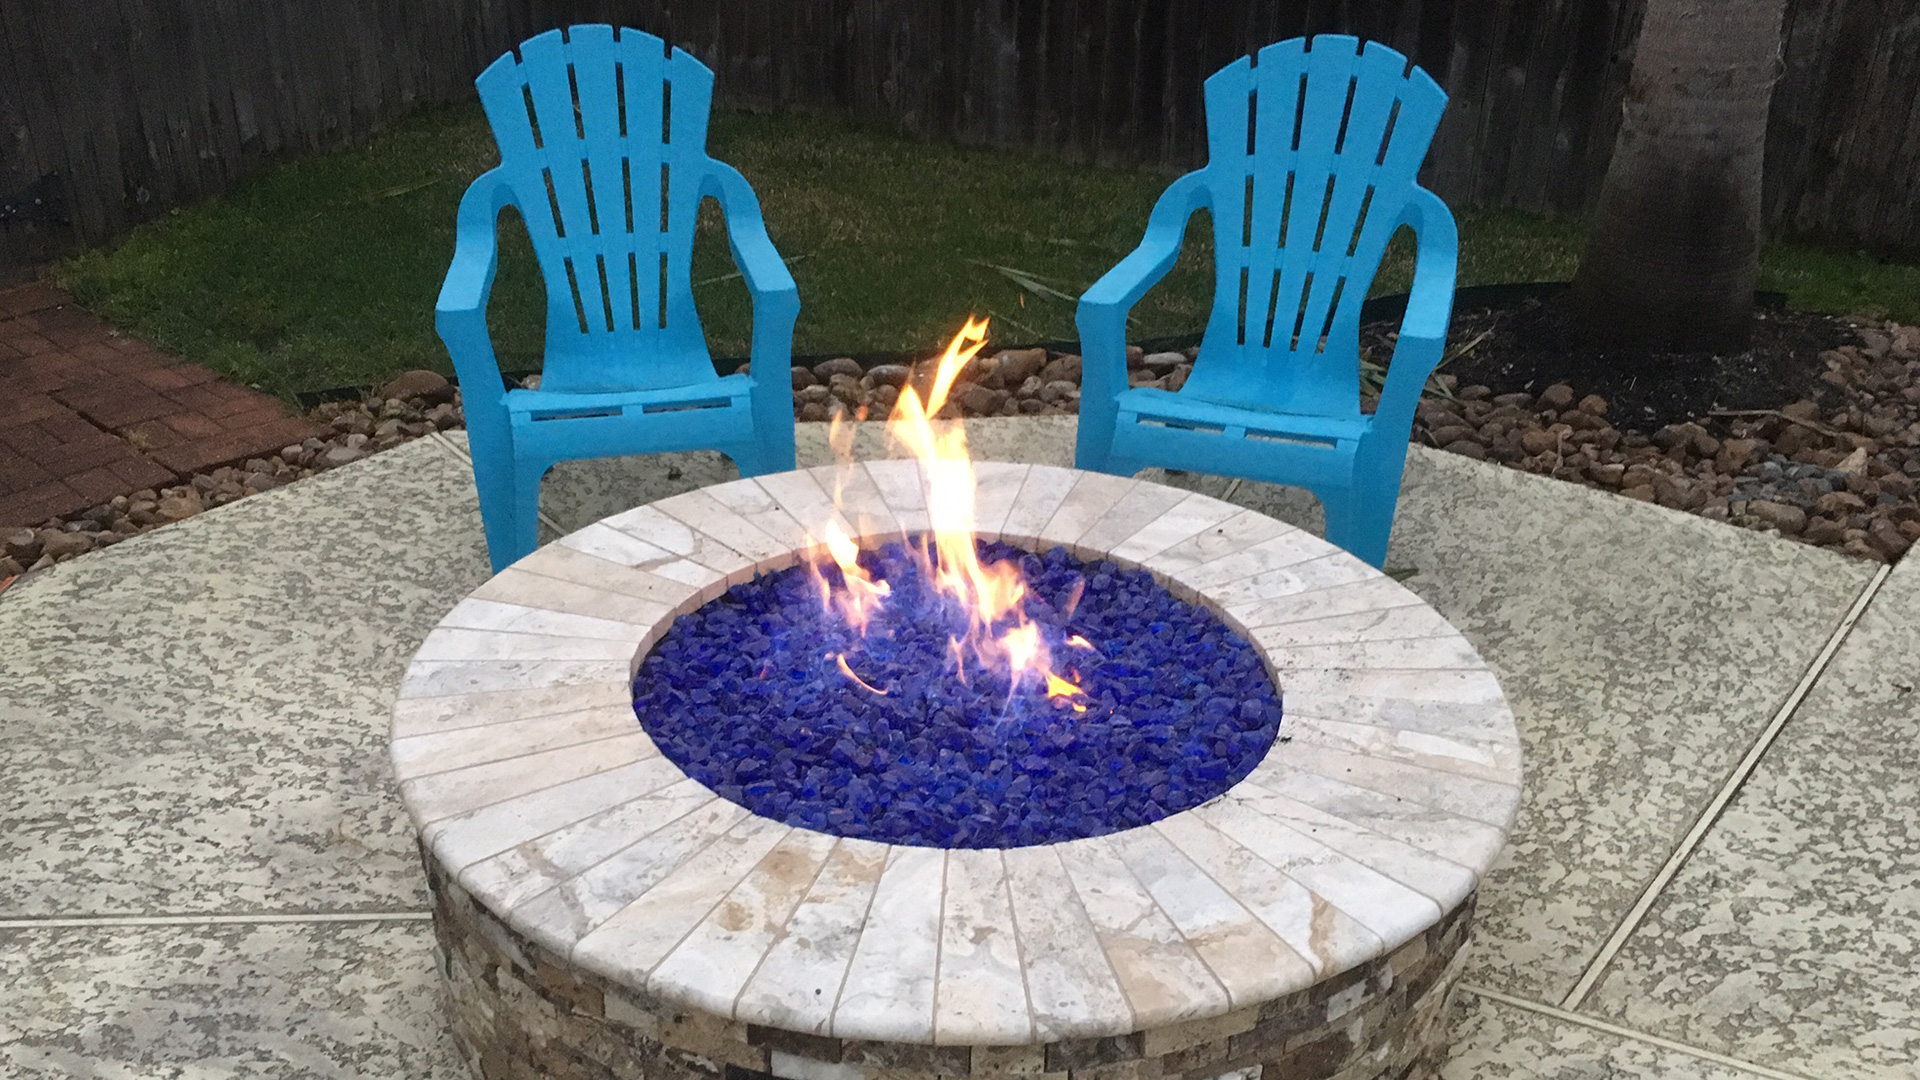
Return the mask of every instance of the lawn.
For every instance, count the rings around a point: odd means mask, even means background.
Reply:
[[[114,250],[88,252],[57,267],[56,276],[83,303],[126,329],[238,379],[279,394],[374,383],[408,367],[451,368],[432,327],[432,305],[451,252],[455,208],[467,182],[498,159],[477,104],[422,111],[359,149],[282,164],[221,199],[174,213],[139,230]],[[792,266],[803,304],[794,347],[802,355],[917,349],[943,341],[970,312],[991,316],[1000,343],[1073,340],[1073,297],[1137,242],[1149,209],[1172,173],[1064,165],[1035,156],[914,142],[822,118],[719,111],[713,118],[709,150],[740,168],[760,194],[773,240]],[[1920,320],[1920,269],[1798,246],[1774,245],[1767,251],[1761,287],[1786,291],[1796,306]],[[1579,225],[1507,212],[1462,212],[1461,284],[1565,279],[1578,263]],[[499,360],[508,371],[538,369],[544,298],[524,233],[509,213],[490,313]],[[745,355],[749,338],[749,299],[727,252],[722,224],[710,202],[696,240],[694,285],[713,353],[722,357]],[[1135,335],[1145,338],[1197,333],[1211,298],[1209,230],[1204,214],[1194,219],[1179,266],[1136,310]],[[1411,251],[1396,247],[1375,284],[1375,294],[1405,290]]]

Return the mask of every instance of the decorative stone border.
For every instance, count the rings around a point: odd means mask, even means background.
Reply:
[[[1203,1077],[1272,1065],[1275,1076],[1404,1076],[1430,1057],[1476,884],[1502,846],[1520,795],[1519,739],[1496,680],[1464,638],[1406,588],[1308,533],[1216,499],[1137,480],[1049,467],[979,463],[978,533],[1147,568],[1177,594],[1208,604],[1261,651],[1286,697],[1282,742],[1226,796],[1144,828],[1030,849],[943,851],[836,838],[754,816],[692,781],[653,747],[631,713],[629,679],[670,621],[758,573],[792,564],[832,508],[832,467],[721,484],[619,514],[540,549],[473,592],[429,636],[404,679],[395,710],[392,757],[433,881],[458,1034],[483,1075],[639,1075],[620,1053],[704,1075],[739,1069],[807,1080],[1000,1072]],[[923,476],[910,460],[855,465],[840,496],[844,525],[857,537],[926,528]]]

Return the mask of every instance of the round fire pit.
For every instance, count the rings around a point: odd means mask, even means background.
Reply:
[[[757,575],[791,566],[808,554],[809,528],[830,519],[875,542],[928,527],[922,466],[908,460],[855,465],[835,510],[831,467],[705,488],[614,516],[539,550],[474,591],[429,636],[404,678],[394,716],[392,759],[426,856],[453,1031],[478,1076],[826,1080],[1085,1073],[1137,1079],[1427,1076],[1444,1052],[1444,1015],[1480,879],[1503,845],[1520,793],[1518,736],[1496,680],[1464,638],[1406,588],[1308,533],[1215,499],[1136,480],[1048,467],[979,463],[975,530],[982,538],[1145,570],[1178,597],[1205,606],[1255,647],[1284,698],[1285,722],[1260,761],[1222,796],[1138,827],[1061,842],[1008,848],[903,846],[832,835],[762,817],[700,785],[653,745],[635,717],[631,679],[674,620]]]

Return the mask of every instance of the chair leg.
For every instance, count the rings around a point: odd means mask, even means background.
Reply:
[[[1377,568],[1383,568],[1395,508],[1393,499],[1377,499],[1371,491],[1349,489],[1330,494],[1318,492],[1325,514],[1325,539]]]
[[[1094,439],[1088,439],[1083,434],[1077,445],[1074,464],[1075,468],[1086,471],[1100,472],[1125,477],[1132,477],[1151,463],[1114,455],[1111,450],[1111,436],[1104,442]]]
[[[1131,478],[1144,469],[1149,467],[1150,463],[1109,454],[1102,457],[1095,465],[1082,465],[1076,462],[1076,467],[1091,471],[1095,471],[1123,477]]]
[[[724,445],[717,448],[734,462],[742,478],[792,470],[796,467],[796,453],[790,427],[783,445],[776,440],[776,444],[771,446],[759,441],[748,443]]]
[[[1354,486],[1328,493],[1317,491],[1326,513],[1326,539],[1376,567],[1383,569],[1397,507],[1405,461],[1403,443],[1398,454],[1384,453],[1376,457],[1363,454],[1355,464]]]
[[[537,547],[539,484],[546,467],[517,461],[487,462],[476,456],[475,474],[490,562],[496,574]]]
[[[1117,409],[1113,401],[1082,397],[1076,432],[1075,467],[1082,470],[1117,474],[1124,464],[1113,457],[1112,451],[1117,419]]]
[[[783,385],[778,387],[761,386],[754,391],[751,400],[756,440],[737,449],[722,448],[736,463],[742,477],[794,470],[797,466],[793,397],[789,388]],[[788,377],[783,369],[780,378],[783,384]]]

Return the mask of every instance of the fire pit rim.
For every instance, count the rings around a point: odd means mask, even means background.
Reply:
[[[1145,895],[1183,948],[1193,945],[1178,923],[1206,919],[1143,881],[1161,869],[1210,886],[1307,962],[1261,975],[1213,972],[1214,992],[1176,1003],[1139,1003],[1104,955],[1111,993],[1091,993],[1076,1015],[979,1007],[920,1017],[918,1005],[832,1003],[808,1024],[752,986],[752,970],[729,998],[729,964],[666,965],[682,938],[640,920],[585,880],[606,858],[538,889],[513,874],[520,850],[566,832],[569,823],[500,845],[569,812],[563,792],[594,788],[600,814],[619,800],[604,791],[623,770],[649,773],[659,787],[699,786],[655,750],[632,715],[629,679],[671,621],[758,573],[794,563],[805,543],[800,521],[827,510],[824,467],[704,488],[616,515],[537,551],[478,589],[431,634],[410,666],[395,707],[392,754],[404,801],[429,852],[475,899],[514,930],[598,976],[742,1022],[828,1032],[840,1038],[988,1045],[1109,1036],[1216,1014],[1295,991],[1400,947],[1469,897],[1499,851],[1518,806],[1519,737],[1494,677],[1465,640],[1411,591],[1310,534],[1234,505],[1145,481],[1050,467],[979,462],[980,535],[1146,568],[1181,598],[1207,604],[1257,648],[1286,697],[1282,738],[1249,777],[1218,799],[1134,830],[1025,849],[922,849],[828,836],[749,815],[720,813],[699,842],[704,854],[737,845],[735,873],[672,882],[648,895],[708,898],[697,925],[775,849],[794,851],[817,874],[836,844],[881,860],[881,881],[906,851],[942,852],[943,879],[977,877],[1006,893],[1007,851],[1047,852],[1079,917],[1101,934],[1097,907]],[[844,510],[875,523],[849,532],[873,537],[926,527],[917,463],[872,460],[855,468]],[[1020,941],[1011,966],[984,947],[971,956],[981,988],[1029,978],[1023,955],[1043,947]],[[1341,596],[1359,609],[1278,623],[1269,613],[1316,591]],[[1267,852],[1227,883],[1205,849]],[[1377,830],[1390,825],[1396,783],[1414,807],[1399,840]],[[643,828],[606,855],[615,861],[659,832]],[[707,810],[721,798],[701,787],[681,800]],[[1281,574],[1272,597],[1246,577]],[[911,983],[935,981],[936,972],[894,971]],[[844,967],[860,963],[855,934]],[[1441,825],[1470,835],[1427,836]],[[1300,577],[1309,562],[1327,577]]]

